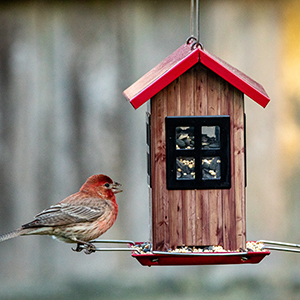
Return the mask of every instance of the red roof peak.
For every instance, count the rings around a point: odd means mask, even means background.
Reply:
[[[230,83],[263,107],[266,107],[270,99],[263,87],[258,83],[240,71],[214,55],[200,48],[191,49],[191,44],[184,44],[169,56],[133,84],[123,92],[124,96],[128,99],[135,109],[139,107],[165,87],[197,63],[200,62],[208,68]]]

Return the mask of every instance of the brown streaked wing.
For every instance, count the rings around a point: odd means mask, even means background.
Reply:
[[[99,200],[96,207],[90,207],[82,205],[78,206],[65,203],[60,203],[52,206],[47,209],[36,215],[33,221],[23,225],[22,227],[25,228],[43,226],[58,226],[90,221],[91,222],[102,216],[106,210],[109,205],[106,201],[99,203]]]

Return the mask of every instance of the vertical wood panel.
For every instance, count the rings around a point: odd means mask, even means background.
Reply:
[[[222,206],[221,191],[217,189],[212,189],[214,190],[209,190],[209,224],[210,240],[210,244],[218,245],[219,240],[219,236],[222,232],[222,214],[219,214],[219,207]],[[208,102],[207,115],[220,115],[220,106],[221,102],[220,91],[220,77],[209,71],[208,82]]]
[[[183,235],[182,212],[182,194],[181,190],[168,190],[169,204],[169,217],[170,239],[170,246],[173,250],[179,245],[183,245]],[[167,95],[168,99],[167,104],[167,112],[169,116],[176,116],[180,115],[180,85],[179,83],[181,76],[174,81],[167,87]]]
[[[157,221],[156,211],[159,209],[157,208],[159,204],[156,200],[157,191],[156,190],[156,185],[157,179],[156,172],[154,172],[155,162],[154,164],[155,158],[155,149],[154,145],[156,142],[156,135],[153,133],[157,131],[158,126],[156,121],[157,117],[157,104],[155,103],[157,96],[156,94],[151,100],[151,180],[152,192],[151,190],[152,198],[152,217],[151,215],[152,223],[152,237],[153,249],[156,249],[158,229],[156,225]]]
[[[153,248],[156,250],[167,250],[169,247],[169,233],[168,206],[169,206],[166,187],[166,156],[165,133],[165,117],[167,113],[167,90],[165,88],[154,97],[152,103],[152,113],[151,117],[152,131],[151,143],[152,163],[152,188],[153,202],[152,206],[153,210],[152,216],[153,228]]]
[[[198,245],[209,245],[209,239],[209,205],[208,190],[196,190],[196,200],[195,198],[196,206],[196,236],[197,234],[196,243]],[[207,69],[199,64],[195,68],[196,72],[195,81],[195,89],[196,93],[195,96],[195,115],[207,115],[207,92],[208,88],[207,84],[208,82],[208,78]]]
[[[234,162],[233,139],[231,135],[231,142],[230,146],[231,150],[231,155],[230,159],[231,163],[231,188],[227,190],[222,190],[223,208],[223,247],[228,250],[236,250],[236,235],[235,212],[235,198],[234,187],[235,183],[234,172]],[[233,116],[234,118],[233,109],[233,86],[223,80],[221,96],[221,114],[230,115],[230,131],[232,136],[233,130]]]
[[[196,225],[195,202],[195,190],[182,190],[182,195],[183,217],[183,243],[186,245],[194,245],[196,238]],[[195,108],[194,101],[194,68],[192,68],[182,75],[180,81],[180,114],[183,116],[187,116],[194,115]]]
[[[236,116],[235,112],[234,99],[234,95],[235,89],[233,89],[233,92],[232,99],[229,103],[229,108],[231,120],[230,128],[231,132],[231,183],[232,187],[230,192],[229,195],[230,222],[229,241],[229,249],[232,250],[236,250],[237,248],[237,244],[236,221],[236,186],[238,179],[235,172],[236,161],[235,150],[235,138],[236,122],[235,118]]]
[[[244,107],[243,94],[235,88],[234,90],[234,151],[235,161],[234,172],[236,177],[235,182],[235,190],[236,222],[237,248],[245,248],[245,189],[244,185],[245,181],[245,177],[244,148]]]

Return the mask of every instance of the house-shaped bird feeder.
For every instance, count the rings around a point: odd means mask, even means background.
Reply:
[[[271,252],[262,249],[254,242],[246,242],[245,195],[246,180],[245,167],[246,160],[245,133],[244,93],[264,108],[270,100],[262,86],[229,64],[196,45],[187,42],[145,75],[123,92],[135,110],[149,100],[147,132],[148,156],[148,170],[150,190],[151,224],[151,241],[144,252],[142,244],[140,251],[132,254],[142,265],[180,265],[258,263]]]

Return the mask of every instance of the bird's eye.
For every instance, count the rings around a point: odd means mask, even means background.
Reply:
[[[105,183],[104,186],[108,188],[110,185],[109,183]]]

